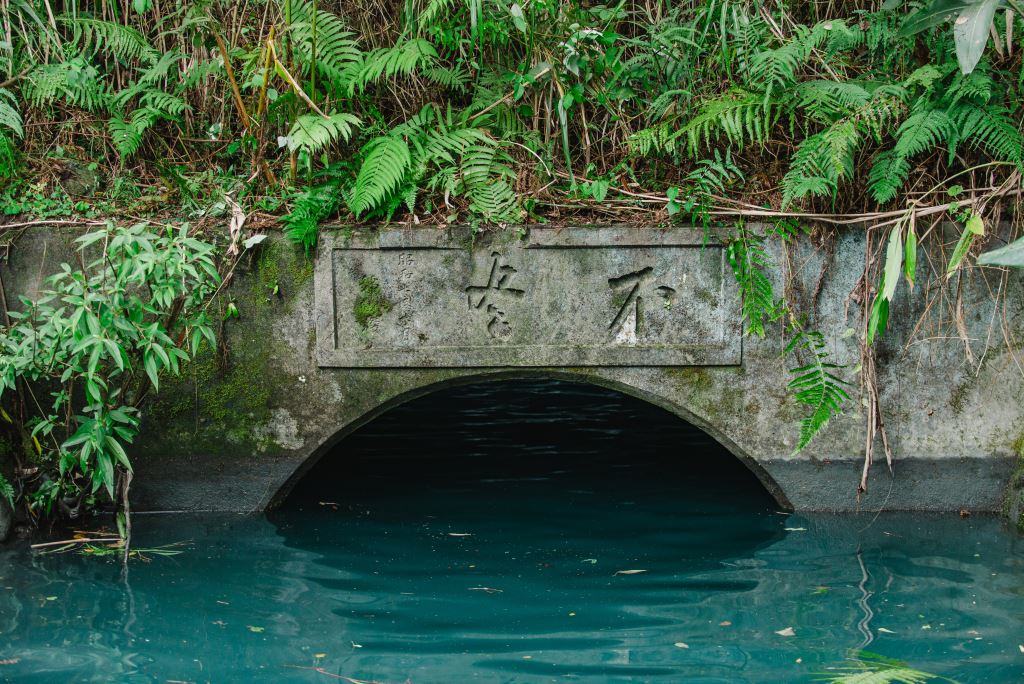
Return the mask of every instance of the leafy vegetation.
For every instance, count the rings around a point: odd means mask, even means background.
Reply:
[[[30,493],[32,508],[39,514],[49,514],[58,503],[71,515],[102,492],[122,505],[120,523],[126,529],[132,467],[126,448],[138,433],[141,403],[149,391],[158,389],[162,374],[179,374],[182,363],[193,357],[204,340],[213,345],[215,337],[204,305],[220,281],[212,246],[189,235],[188,224],[174,231],[155,232],[142,223],[131,227],[109,227],[85,234],[77,240],[82,264],[78,269],[66,263],[48,281],[49,287],[34,299],[23,298],[21,310],[7,312],[11,322],[0,338],[0,397],[15,394],[24,446],[23,463],[34,463],[43,478]]]
[[[290,236],[310,247],[318,223],[329,218],[502,222],[562,218],[566,209],[656,211],[707,219],[711,209],[741,217],[750,203],[782,214],[827,208],[845,213],[869,212],[925,191],[924,185],[979,164],[1002,163],[988,172],[1008,177],[1021,169],[1024,141],[1020,129],[1020,57],[1012,14],[997,2],[888,3],[870,8],[854,3],[764,5],[726,0],[589,6],[568,0],[533,3],[472,2],[366,3],[357,7],[305,0],[273,0],[240,8],[217,0],[182,5],[86,6],[74,1],[14,3],[2,9],[10,38],[0,53],[0,169],[6,177],[41,171],[54,147],[87,160],[104,159],[109,178],[131,171],[154,184],[213,168],[217,174],[202,181],[228,191],[240,183],[250,203],[268,195],[282,198]]]

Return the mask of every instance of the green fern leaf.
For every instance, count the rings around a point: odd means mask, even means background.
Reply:
[[[434,66],[438,55],[433,45],[424,39],[415,38],[402,41],[391,47],[378,48],[363,55],[360,66],[349,68],[347,74],[351,79],[348,91],[363,90],[368,85],[382,79],[390,79],[399,75],[410,75],[419,68]]]
[[[412,159],[408,145],[400,136],[390,135],[376,138],[363,147],[364,160],[359,170],[349,203],[349,207],[357,217],[378,207],[403,184],[404,179],[412,163]]]
[[[335,213],[340,205],[341,199],[339,184],[335,181],[308,189],[296,196],[289,213],[282,217],[285,235],[294,243],[303,247],[307,252],[313,248],[317,241],[319,224],[325,219]]]
[[[73,28],[73,41],[84,54],[94,55],[99,52],[103,52],[124,63],[137,60],[149,64],[157,63],[158,53],[149,43],[144,35],[137,29],[112,22],[99,19],[79,17],[62,17],[60,22]]]
[[[292,24],[287,28],[292,39],[293,50],[304,71],[308,72],[315,67],[331,84],[340,89],[344,88],[348,80],[346,74],[351,67],[360,63],[363,53],[354,35],[338,16],[319,8],[314,13],[314,5],[308,0],[290,0]]]
[[[801,451],[826,427],[832,418],[842,412],[843,404],[850,399],[843,386],[849,384],[832,372],[845,367],[827,361],[828,354],[823,336],[815,331],[799,331],[786,348],[786,354],[803,349],[809,351],[813,359],[813,363],[790,369],[789,372],[794,378],[788,383],[788,388],[792,393],[797,402],[809,408],[810,412],[801,422],[799,441],[793,453]]]
[[[0,87],[0,125],[10,130],[15,136],[19,138],[23,137],[23,123],[22,118],[17,108],[17,101],[14,95],[9,91]]]
[[[1024,138],[1011,117],[1009,111],[1004,108],[991,106],[982,107],[966,105],[954,109],[952,117],[958,130],[958,139],[962,141],[970,141],[974,147],[982,147],[998,158],[1020,165],[1024,160]],[[971,75],[980,73],[976,69]]]
[[[906,182],[910,174],[911,166],[907,160],[893,151],[887,151],[878,156],[869,171],[868,178],[868,189],[873,198],[880,204],[887,203],[893,199]]]
[[[742,316],[747,325],[748,332],[761,337],[765,336],[765,323],[777,320],[784,314],[784,308],[775,298],[772,285],[765,272],[766,267],[770,265],[770,260],[760,240],[749,236],[745,230],[741,230],[739,237],[727,243],[726,253],[740,291]]]
[[[359,118],[351,114],[345,113],[332,113],[326,118],[317,114],[311,114],[299,116],[288,133],[288,147],[290,151],[302,151],[310,155],[316,154],[339,139],[347,141],[351,139],[353,129],[362,125]]]
[[[700,105],[698,114],[683,127],[666,140],[666,146],[673,144],[676,138],[686,136],[688,152],[695,157],[699,148],[705,145],[709,147],[722,137],[738,149],[742,149],[746,143],[762,143],[767,140],[770,130],[778,118],[779,108],[772,102],[765,102],[761,96],[741,90],[731,90],[721,96],[704,102]]]
[[[12,507],[15,505],[15,491],[10,482],[6,479],[2,473],[0,473],[0,496],[4,497]]]

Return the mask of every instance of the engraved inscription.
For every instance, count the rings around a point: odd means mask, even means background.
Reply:
[[[620,296],[625,292],[625,298],[608,327],[612,334],[611,340],[616,343],[635,345],[638,341],[643,314],[644,292],[651,288],[665,309],[671,309],[676,297],[676,289],[666,285],[660,285],[650,288],[653,278],[654,267],[649,267],[617,277],[607,279],[612,290]]]
[[[700,232],[617,229],[570,229],[537,229],[525,241],[506,241],[503,235],[480,235],[478,246],[469,249],[460,235],[413,229],[359,234],[349,241],[327,236],[318,255],[316,277],[317,355],[320,365],[340,367],[492,367],[733,365],[740,362],[742,351],[739,299],[723,248],[703,245]],[[379,283],[381,306],[368,335],[355,315],[363,277]]]
[[[417,340],[414,330],[414,307],[412,295],[412,284],[415,277],[415,259],[412,252],[405,251],[400,254],[398,260],[398,269],[396,285],[396,306],[398,310],[397,322],[398,332],[398,341],[401,346],[411,347],[415,345]]]
[[[524,297],[525,291],[511,285],[518,271],[513,267],[505,263],[500,253],[496,251],[491,253],[492,259],[487,283],[483,285],[471,285],[466,288],[467,304],[471,310],[482,310],[487,316],[486,331],[492,339],[507,340],[512,336],[512,328],[501,300],[504,296],[519,298]]]

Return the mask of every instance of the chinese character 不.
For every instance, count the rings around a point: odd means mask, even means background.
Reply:
[[[641,324],[643,308],[644,293],[653,280],[653,267],[648,267],[619,277],[608,279],[609,286],[618,294],[627,293],[609,327],[615,342],[636,345]],[[676,290],[670,286],[661,285],[654,288],[654,291],[661,300],[664,308],[670,308],[675,298]]]

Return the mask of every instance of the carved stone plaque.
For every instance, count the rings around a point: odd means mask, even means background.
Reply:
[[[594,228],[534,229],[522,240],[509,233],[485,234],[472,241],[469,235],[435,229],[409,228],[346,236],[328,234],[322,239],[316,265],[317,354],[323,367],[474,367],[739,365],[742,355],[739,297],[722,246],[703,243],[699,232],[680,229]]]

